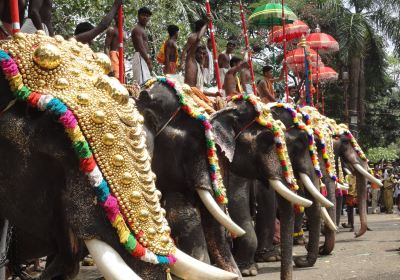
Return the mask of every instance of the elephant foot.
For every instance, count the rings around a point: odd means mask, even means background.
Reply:
[[[315,263],[315,261],[311,261],[307,256],[297,256],[299,257],[294,257],[293,259],[296,266],[296,267],[301,268],[312,267]]]
[[[269,249],[265,249],[265,248],[261,250],[256,252],[255,257],[256,262],[274,262],[281,261],[281,253],[279,249],[279,248],[274,246],[273,248]]]
[[[238,263],[238,266],[241,273],[243,277],[245,277],[256,276],[258,273],[258,268],[256,263]]]

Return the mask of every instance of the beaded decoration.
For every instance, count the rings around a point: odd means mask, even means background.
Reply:
[[[164,77],[157,77],[159,78],[152,79],[146,82],[145,87],[149,88],[157,82],[165,85],[172,90],[177,97],[182,110],[188,115],[194,119],[199,120],[202,124],[205,130],[205,134],[210,177],[215,197],[217,202],[223,205],[228,204],[225,187],[224,187],[219,165],[218,160],[214,135],[212,131],[212,126],[209,120],[209,115],[192,101],[191,103],[190,91],[191,91],[189,87],[185,85],[182,86],[178,83]]]
[[[24,78],[20,73],[19,67],[9,54],[0,49],[0,65],[5,76],[9,82],[10,88],[17,100],[29,103],[29,105],[42,111],[47,111],[56,117],[65,130],[72,142],[73,148],[79,159],[80,164],[80,168],[87,176],[90,183],[94,188],[98,201],[106,213],[108,219],[117,232],[120,242],[131,255],[149,263],[158,264],[172,264],[176,262],[174,255],[167,252],[173,252],[175,248],[168,234],[164,235],[160,240],[165,246],[165,255],[155,253],[142,243],[145,232],[141,230],[137,231],[132,229],[135,228],[132,218],[127,219],[125,212],[121,210],[120,205],[124,210],[128,204],[119,200],[119,195],[110,190],[110,186],[113,186],[113,181],[109,179],[108,170],[104,171],[98,162],[101,158],[91,147],[95,147],[93,139],[88,140],[84,135],[85,131],[81,129],[80,124],[81,119],[75,116],[75,112],[66,105],[69,100],[65,101],[46,92],[46,94],[36,91],[32,91],[29,87],[24,84]],[[57,40],[41,35],[26,35],[19,32],[17,39],[29,43],[29,40]],[[131,173],[124,173],[125,177],[120,178],[124,182],[129,183],[136,179],[131,177]],[[106,134],[103,142],[112,141],[117,141],[113,138],[108,138]],[[164,218],[161,223],[165,229],[168,228]],[[118,155],[115,159],[118,164],[122,162],[119,158],[123,157]],[[6,46],[17,46],[10,42],[6,42]],[[103,120],[102,116],[98,115],[94,120]],[[22,63],[22,57],[19,57],[18,63]],[[58,40],[61,45],[64,41],[58,38]],[[59,95],[64,97],[67,91]],[[44,49],[48,45],[40,45]],[[48,58],[45,63],[51,62]],[[37,63],[43,63],[43,59]],[[149,229],[146,234],[150,234]],[[154,232],[155,236],[159,233]],[[52,64],[48,64],[42,66],[47,66]],[[66,85],[63,79],[63,85]],[[128,220],[129,227],[126,222]]]

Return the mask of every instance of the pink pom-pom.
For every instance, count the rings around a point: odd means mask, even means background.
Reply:
[[[104,210],[105,209],[108,219],[112,222],[114,222],[119,212],[118,202],[116,198],[111,195],[110,194],[107,198],[107,199],[103,205]]]

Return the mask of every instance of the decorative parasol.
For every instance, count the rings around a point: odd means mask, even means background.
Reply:
[[[12,33],[14,34],[20,31],[20,27],[19,10],[19,4],[18,0],[10,0],[10,11],[12,23]]]
[[[296,48],[296,49],[289,51],[286,55],[287,59],[286,59],[288,66],[292,68],[292,66],[294,67],[298,64],[304,64],[305,55],[304,52],[304,48]],[[309,49],[309,54],[312,64],[312,65],[316,64],[318,60],[321,62],[321,58],[317,53],[317,52],[311,49]]]
[[[324,66],[319,66],[317,70],[319,74],[319,80],[328,81],[338,80],[338,74],[335,70],[330,67]],[[313,80],[316,79],[317,73],[315,70],[316,73],[314,74],[313,75]]]
[[[284,23],[292,23],[297,20],[297,16],[293,12],[291,9],[286,6],[283,6],[283,9],[282,8],[282,4],[278,3],[270,3],[259,6],[255,9],[253,13],[249,18],[249,22],[257,26],[269,27],[277,25],[283,25],[282,14],[282,10],[284,11]]]
[[[302,35],[306,35],[310,30],[309,26],[302,21],[300,20],[296,20],[291,24],[287,24],[285,28],[286,37],[286,41],[289,41],[300,38]],[[269,41],[272,43],[280,43],[282,42],[284,38],[283,33],[283,27],[281,26],[274,26],[271,31],[269,35]]]

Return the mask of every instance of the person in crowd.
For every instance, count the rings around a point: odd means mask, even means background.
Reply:
[[[195,49],[201,44],[201,40],[205,34],[207,30],[207,21],[200,19],[195,22],[194,25],[193,31],[189,36],[185,45],[182,51],[182,61],[185,65],[184,67],[186,73],[186,70],[186,63],[188,59],[190,60],[194,58],[189,58],[189,54],[190,49],[193,53],[193,49]],[[201,66],[204,67],[204,65]]]
[[[228,71],[230,67],[230,62],[233,56],[233,53],[236,47],[236,43],[233,41],[228,41],[227,45],[226,46],[226,50],[220,54],[219,53],[218,59],[218,63],[220,70],[220,77],[222,84],[225,80],[225,76]]]
[[[20,30],[25,33],[34,33],[38,30],[43,30],[47,35],[51,36],[55,35],[54,34],[53,26],[51,21],[52,19],[52,8],[53,0],[29,0],[28,11],[28,17],[25,21]]]
[[[110,74],[114,77],[119,78],[120,63],[119,62],[119,38],[118,21],[118,17],[117,14],[114,18],[114,22],[115,22],[114,26],[111,26],[107,29],[105,41],[104,51],[109,57],[111,61],[112,69],[112,73]]]
[[[179,33],[179,27],[175,25],[169,25],[167,29],[169,36],[168,38],[162,45],[157,56],[157,61],[163,65],[163,72],[166,76],[166,74],[176,74],[178,69],[179,63],[179,56],[177,42],[178,37]]]
[[[249,68],[249,65],[247,61],[242,61],[242,59],[238,57],[235,56],[231,58],[230,64],[230,68],[227,72],[225,76],[224,85],[223,90],[224,88],[226,96],[228,99],[236,95],[241,94],[245,91],[244,90],[240,81],[239,74],[243,68]]]
[[[204,70],[204,74],[205,84],[209,86],[211,85],[215,77],[214,68],[213,54],[212,51],[213,50],[212,45],[212,39],[208,37],[207,42],[206,48],[207,52],[207,56],[205,60]]]
[[[259,83],[257,87],[258,93],[261,99],[264,103],[275,102],[276,102],[276,99],[274,89],[274,83],[283,80],[284,73],[283,68],[279,77],[280,78],[274,78],[273,75],[273,67],[269,65],[263,67],[263,78]]]
[[[394,187],[396,180],[394,175],[392,171],[393,170],[391,166],[387,169],[387,175],[385,180],[384,178],[383,186],[384,192],[383,190],[384,200],[384,204],[386,211],[387,214],[393,214],[393,203]]]
[[[375,214],[377,213],[378,209],[378,205],[380,190],[380,186],[374,182],[371,182],[371,201],[372,213]],[[374,177],[378,179],[380,179],[380,177],[377,166],[375,166],[373,172]]]
[[[345,199],[348,222],[346,223],[342,223],[343,228],[350,228],[351,233],[352,232],[354,231],[354,208],[357,207],[358,202],[357,197],[357,195],[356,176],[352,174],[348,174],[346,177],[346,180],[349,185],[349,188],[348,193]]]
[[[115,0],[110,11],[106,15],[100,22],[97,26],[93,26],[90,22],[82,22],[77,25],[74,33],[74,37],[77,41],[82,43],[91,45],[92,41],[99,35],[105,31],[110,25],[113,19],[116,15],[119,8],[122,4],[122,0]]]
[[[240,82],[243,88],[243,93],[247,95],[252,94],[256,94],[253,90],[252,83],[252,79],[250,71],[250,65],[247,66],[249,67],[245,67],[241,68],[239,76],[240,78]],[[246,52],[244,59],[244,61],[248,61],[248,55]]]
[[[153,13],[146,7],[141,7],[138,12],[138,22],[136,26],[132,30],[131,36],[135,51],[133,58],[132,68],[133,70],[133,78],[137,83],[142,84],[151,78],[151,74],[153,67],[151,58],[149,54],[148,37],[146,30],[149,20]]]

